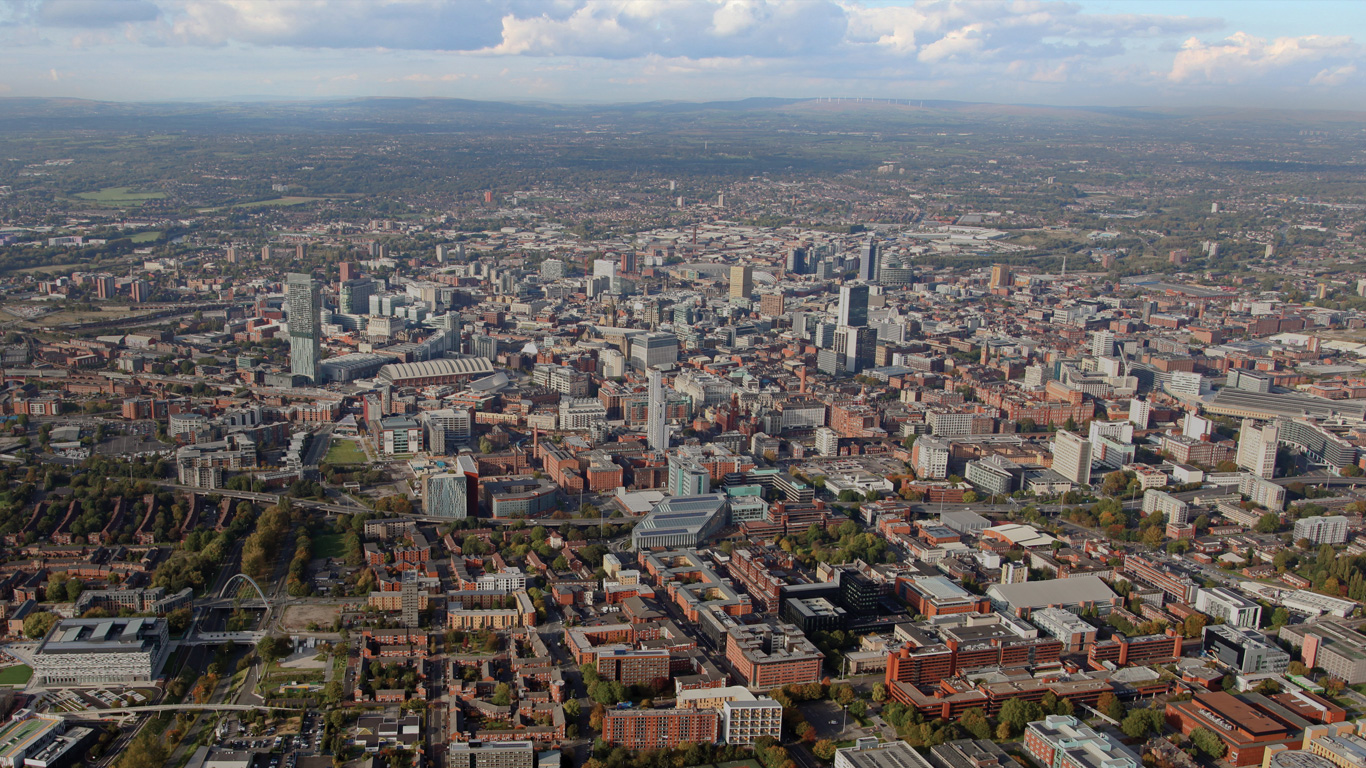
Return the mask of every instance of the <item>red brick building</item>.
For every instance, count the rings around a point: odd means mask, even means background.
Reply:
[[[1233,766],[1259,765],[1268,746],[1283,744],[1298,749],[1302,740],[1302,735],[1309,722],[1285,709],[1274,704],[1260,694],[1235,695],[1224,692],[1198,693],[1192,700],[1167,703],[1165,717],[1168,724],[1186,736],[1197,728],[1205,728],[1225,743],[1227,749],[1226,760]]]
[[[608,743],[623,746],[630,750],[657,749],[676,746],[679,742],[686,741],[694,743],[717,743],[720,738],[720,715],[714,711],[681,709],[651,710],[630,709],[622,710],[607,710],[603,720],[601,738]]]

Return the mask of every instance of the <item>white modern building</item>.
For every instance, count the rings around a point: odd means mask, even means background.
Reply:
[[[33,682],[43,686],[89,685],[154,681],[158,676],[169,652],[169,635],[167,620],[156,618],[131,618],[123,619],[101,618],[97,619],[63,619],[55,625],[33,654]]]
[[[1346,541],[1348,529],[1348,519],[1344,516],[1337,515],[1303,518],[1296,521],[1294,527],[1294,540],[1306,539],[1315,544],[1340,544]]]
[[[1261,605],[1248,599],[1229,589],[1217,587],[1215,588],[1201,588],[1197,594],[1194,606],[1198,611],[1223,620],[1227,624],[1242,628],[1258,628],[1261,616]]]
[[[1091,470],[1092,462],[1090,441],[1066,430],[1058,430],[1053,445],[1054,458],[1052,468],[1056,473],[1078,485],[1089,485],[1091,480]]]
[[[1240,432],[1236,462],[1239,467],[1260,478],[1270,478],[1274,475],[1278,436],[1278,428],[1273,422],[1259,427],[1253,419],[1244,419]]]
[[[1154,489],[1149,489],[1144,492],[1142,511],[1146,515],[1158,510],[1163,514],[1168,525],[1183,526],[1187,524],[1189,505],[1185,502],[1165,492]]]

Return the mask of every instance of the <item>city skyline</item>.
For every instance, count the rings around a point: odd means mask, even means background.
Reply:
[[[0,97],[65,97],[123,101],[288,99],[308,100],[376,96],[438,97],[578,103],[732,99],[749,97],[938,99],[1069,106],[1226,106],[1341,109],[1364,94],[1359,72],[1366,13],[1357,3],[1300,2],[1292,15],[1284,5],[1267,3],[1091,1],[1078,3],[834,2],[708,2],[634,3],[593,0],[457,3],[411,0],[381,3],[299,2],[226,2],[222,0],[11,0],[0,4]]]

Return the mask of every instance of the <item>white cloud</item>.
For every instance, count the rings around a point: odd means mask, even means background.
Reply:
[[[1357,68],[1353,63],[1325,69],[1318,72],[1309,82],[1313,85],[1333,87],[1342,85],[1352,80],[1357,73]]]
[[[1199,81],[1226,84],[1244,83],[1271,73],[1298,69],[1301,65],[1355,58],[1361,54],[1361,47],[1348,36],[1320,36],[1282,37],[1269,41],[1240,31],[1219,42],[1206,43],[1194,37],[1188,39],[1174,58],[1168,77],[1172,82],[1186,83]]]

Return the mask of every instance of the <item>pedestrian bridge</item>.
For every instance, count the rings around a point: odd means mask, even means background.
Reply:
[[[76,712],[65,712],[61,714],[67,717],[100,719],[112,716],[123,716],[170,711],[201,711],[205,710],[218,711],[226,710],[237,711],[264,710],[279,710],[284,708],[259,705],[231,704],[211,704],[184,704],[105,709],[93,709]]]
[[[241,631],[237,632],[199,632],[192,636],[180,640],[180,645],[197,645],[210,644],[217,645],[226,642],[234,643],[257,644],[268,634],[264,631]]]

